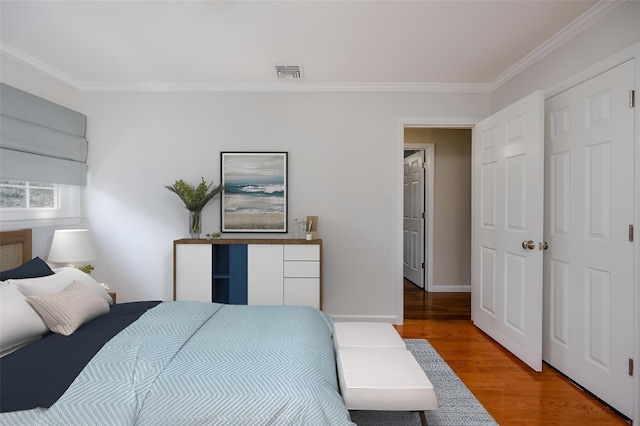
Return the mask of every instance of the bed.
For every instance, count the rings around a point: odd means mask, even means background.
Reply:
[[[11,425],[353,425],[338,389],[331,319],[320,311],[303,306],[243,306],[196,302],[166,302],[150,301],[109,305],[88,276],[74,275],[74,280],[61,291],[44,295],[36,294],[42,282],[62,281],[68,271],[56,270],[43,277],[11,278],[2,282],[3,330],[6,322],[5,291],[17,300],[13,305],[40,309],[36,302],[55,300],[65,303],[86,291],[87,304],[107,305],[107,312],[85,322],[66,336],[64,330],[54,333],[49,331],[10,351],[0,359],[0,425]],[[25,231],[23,240],[29,239],[15,263],[22,265],[31,261],[30,234]],[[4,232],[0,234],[0,246],[4,247],[9,239]],[[12,245],[19,238],[12,234]]]

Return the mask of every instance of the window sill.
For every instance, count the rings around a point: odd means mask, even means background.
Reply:
[[[0,230],[9,230],[25,228],[31,228],[57,226],[79,225],[83,219],[80,215],[76,217],[50,218],[28,219],[23,219],[7,220],[3,218],[0,221]]]

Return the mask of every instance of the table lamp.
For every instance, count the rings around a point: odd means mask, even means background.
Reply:
[[[86,273],[90,273],[95,268],[89,264],[78,267],[78,263],[86,263],[95,260],[95,252],[87,229],[67,229],[55,231],[48,259],[49,262],[56,263],[61,263],[76,267]]]

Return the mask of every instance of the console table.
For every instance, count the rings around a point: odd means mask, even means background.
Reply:
[[[322,267],[322,240],[262,239],[219,239],[215,240],[193,239],[174,240],[173,260],[174,264],[174,300],[191,300],[235,304],[270,305],[306,305],[321,309],[322,291],[321,273]]]

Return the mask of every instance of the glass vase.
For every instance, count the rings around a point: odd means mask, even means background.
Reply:
[[[189,232],[192,239],[199,239],[201,232],[201,210],[197,210],[191,211],[190,209],[189,214]]]

